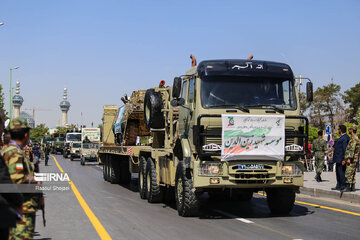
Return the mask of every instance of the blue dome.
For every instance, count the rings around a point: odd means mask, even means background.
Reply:
[[[70,106],[71,106],[70,103],[71,102],[65,101],[61,101],[59,107],[60,105],[61,110],[69,110]]]
[[[61,103],[60,101],[60,106],[70,106],[70,102],[68,101],[62,101]]]
[[[14,105],[19,104],[21,105],[23,102],[24,101],[22,96],[18,95],[14,95],[12,100],[13,104],[16,104]]]

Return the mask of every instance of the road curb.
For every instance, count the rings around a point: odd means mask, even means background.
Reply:
[[[329,198],[350,202],[360,204],[360,195],[358,194],[357,194],[346,192],[343,193],[341,197],[341,191],[330,190],[332,191],[327,190],[312,188],[304,187],[300,187],[300,193],[306,195],[308,195],[316,197],[320,197]]]

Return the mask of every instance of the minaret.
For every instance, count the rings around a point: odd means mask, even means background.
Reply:
[[[63,97],[63,101],[60,102],[60,105],[59,105],[62,112],[62,126],[66,126],[67,124],[67,113],[69,110],[70,106],[71,106],[69,101],[67,101],[67,88],[64,88]]]
[[[14,109],[14,118],[16,118],[20,117],[20,108],[22,105],[23,101],[24,101],[22,96],[18,95],[20,94],[20,81],[16,82],[16,93],[13,98],[12,101]]]

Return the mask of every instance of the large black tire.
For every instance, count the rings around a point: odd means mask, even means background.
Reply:
[[[111,184],[115,184],[120,182],[120,172],[119,161],[115,161],[117,160],[113,158],[110,158],[109,161],[109,178],[110,178],[109,180]]]
[[[110,179],[109,175],[110,177],[109,171],[110,167],[109,166],[110,159],[109,156],[106,156],[105,165],[104,163],[105,173],[105,180],[107,181],[111,180]]]
[[[279,188],[277,189],[270,189],[266,190],[268,206],[273,214],[289,214],[292,209],[294,205],[295,199],[295,191],[291,188]]]
[[[107,157],[105,156],[102,158],[103,162],[103,177],[106,182],[107,180],[106,172],[106,168],[107,162],[106,164],[107,160]]]
[[[161,187],[158,184],[157,186],[156,172],[156,168],[152,158],[149,157],[147,161],[146,168],[146,172],[147,180],[146,178],[147,190],[147,198],[149,203],[158,203],[162,201],[163,197],[163,195]]]
[[[148,130],[152,129],[150,128],[156,129],[160,129],[164,128],[165,124],[165,122],[164,115],[162,111],[163,107],[163,103],[160,91],[156,93],[154,89],[148,89],[146,92],[144,100],[144,110],[145,122]]]
[[[147,192],[146,175],[146,158],[143,156],[141,156],[140,161],[139,170],[138,187],[139,192],[141,200],[142,199],[146,199]]]
[[[193,183],[191,174],[189,169],[186,168],[184,162],[179,162],[176,170],[175,183],[175,197],[177,209],[179,215],[185,217],[198,216],[199,212],[199,207],[200,203],[197,195],[193,188]]]

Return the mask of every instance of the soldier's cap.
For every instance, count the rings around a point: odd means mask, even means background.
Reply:
[[[353,125],[349,127],[349,131],[351,129],[355,131],[357,131],[357,126],[355,125]]]
[[[18,117],[20,118],[14,118],[10,123],[8,127],[9,131],[11,131],[23,129],[31,129],[31,128],[28,123],[26,119],[24,118]]]

